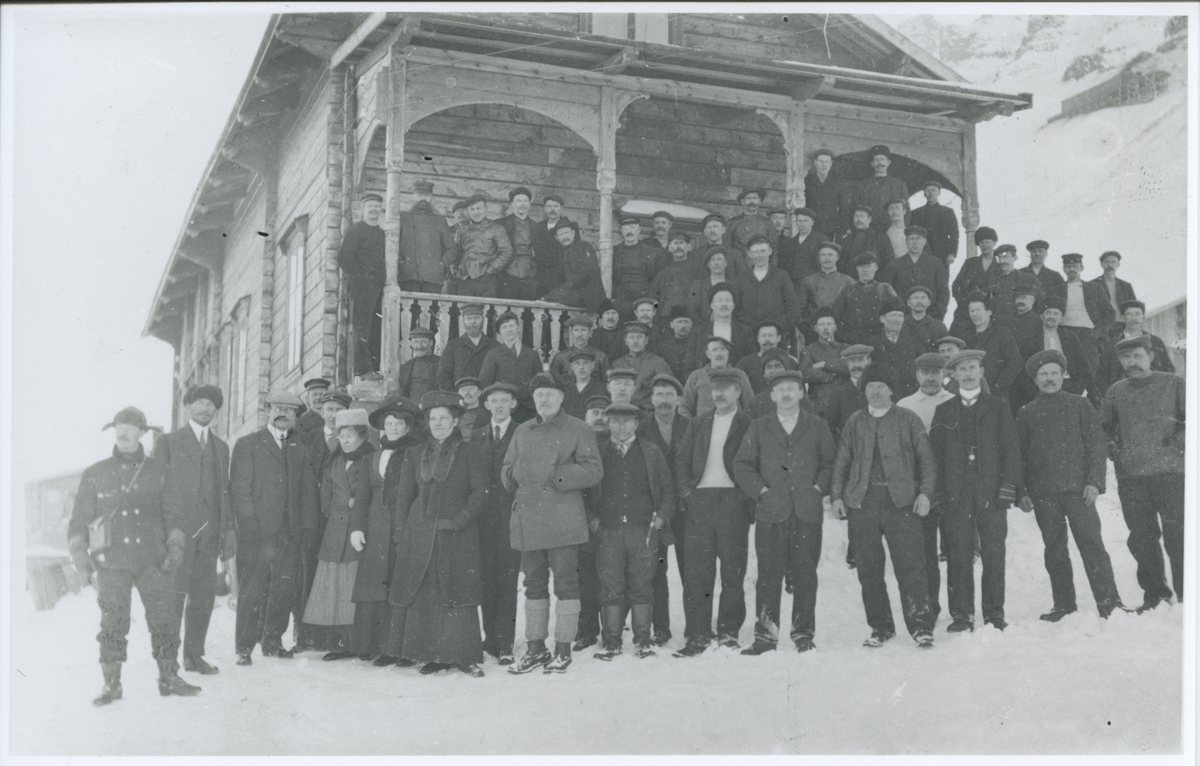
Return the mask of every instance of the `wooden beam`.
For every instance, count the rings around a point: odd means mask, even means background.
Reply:
[[[198,265],[212,272],[220,271],[222,260],[222,254],[214,250],[181,248],[178,253],[182,258]]]
[[[333,41],[285,33],[276,33],[276,38],[281,42],[301,49],[320,59],[327,60],[336,52],[337,44]]]
[[[805,81],[791,88],[788,93],[794,100],[802,102],[810,100],[827,88],[831,88],[835,85],[836,81],[834,77],[826,75]]]
[[[403,47],[409,44],[415,30],[419,29],[420,22],[404,16],[386,38],[379,43],[355,65],[357,74],[364,73],[389,54],[395,46]]]
[[[876,71],[888,74],[901,74],[901,71],[911,62],[911,58],[902,50],[896,50],[878,61],[876,65]]]
[[[336,49],[329,63],[331,69],[338,67],[345,60],[376,30],[385,22],[388,16],[387,12],[376,12],[370,14],[366,20]]]
[[[960,109],[954,113],[955,117],[975,123],[988,121],[997,116],[1011,116],[1014,110],[1012,103],[1000,103],[996,104],[986,104],[974,105]]]
[[[621,74],[627,66],[638,62],[640,57],[636,49],[629,47],[623,47],[618,51],[591,68],[593,71],[597,71],[612,75]]]

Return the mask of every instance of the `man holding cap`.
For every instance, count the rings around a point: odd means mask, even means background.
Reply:
[[[438,390],[436,378],[440,360],[433,352],[436,335],[431,329],[419,327],[410,331],[410,338],[412,357],[401,365],[399,372],[399,394],[414,401],[419,401],[426,391]]]
[[[925,228],[928,233],[928,246],[931,253],[942,261],[948,267],[956,260],[959,243],[959,230],[958,221],[952,209],[939,203],[939,198],[942,188],[940,182],[935,179],[929,179],[922,188],[927,204],[912,211],[911,223]]]
[[[184,509],[179,504],[166,502],[168,469],[160,460],[147,456],[140,441],[149,428],[143,413],[135,407],[123,408],[104,429],[113,428],[116,436],[112,456],[94,464],[83,472],[68,527],[69,548],[74,568],[86,579],[94,572],[101,617],[98,639],[105,687],[92,704],[102,707],[122,698],[121,665],[127,660],[127,636],[131,621],[131,591],[136,586],[143,603],[153,653],[159,668],[159,694],[193,696],[201,690],[178,677],[179,633],[174,581],[185,556]]]
[[[512,246],[502,222],[486,218],[487,200],[482,194],[474,194],[466,200],[465,210],[468,219],[457,235],[458,245],[461,255],[455,270],[459,279],[456,288],[457,294],[489,298],[497,297],[499,275],[505,273],[513,257]]]
[[[956,302],[956,307],[950,327],[950,333],[957,337],[966,337],[972,326],[967,314],[966,297],[976,291],[989,295],[999,269],[994,251],[998,241],[996,231],[989,227],[979,227],[974,234],[974,240],[979,249],[978,256],[967,258],[964,262],[952,284],[951,290]]]
[[[995,249],[995,257],[999,270],[996,274],[991,289],[995,314],[993,320],[996,324],[1013,329],[1016,310],[1015,302],[1018,291],[1034,290],[1035,302],[1040,302],[1044,297],[1040,283],[1037,278],[1027,273],[1016,270],[1015,265],[1017,255],[1015,245],[1003,244]]]
[[[648,409],[653,379],[656,375],[672,373],[669,365],[660,357],[652,352],[646,350],[649,340],[649,328],[639,320],[625,323],[625,344],[629,352],[613,361],[613,368],[623,368],[632,370],[636,372],[635,387],[632,403],[642,409]]]
[[[942,260],[926,251],[928,232],[923,226],[911,225],[904,229],[907,253],[893,260],[884,271],[880,281],[891,284],[897,294],[907,296],[910,289],[919,284],[932,291],[933,301],[927,312],[939,322],[945,314],[950,298],[949,280],[947,266]]]
[[[1108,437],[1108,452],[1115,465],[1122,512],[1130,532],[1128,547],[1136,560],[1138,582],[1146,595],[1140,611],[1151,609],[1171,598],[1171,588],[1167,587],[1160,536],[1170,559],[1174,596],[1182,602],[1184,584],[1186,389],[1185,380],[1177,375],[1152,370],[1153,354],[1148,337],[1144,336],[1118,341],[1116,351],[1126,378],[1113,384],[1105,394],[1102,410],[1104,427]]]
[[[1005,588],[1005,549],[1008,526],[1007,511],[1023,488],[1021,459],[1015,426],[1007,403],[980,390],[986,352],[969,348],[955,355],[947,366],[958,383],[958,395],[937,407],[928,435],[939,465],[936,497],[940,505],[948,550],[947,580],[949,609],[953,622],[948,629],[951,633],[974,630],[974,555],[976,531],[979,539],[982,564],[982,609],[984,622],[1002,631],[1007,627],[1004,612]]]
[[[842,256],[839,262],[839,268],[848,275],[854,276],[857,256],[869,252],[875,254],[877,264],[885,266],[892,260],[892,246],[882,228],[872,226],[873,214],[871,206],[859,204],[853,208],[851,227],[837,237],[837,242],[842,248]],[[879,260],[882,256],[885,260],[880,264]]]
[[[730,245],[747,253],[750,241],[755,237],[764,237],[769,241],[773,230],[768,216],[764,215],[761,208],[766,196],[766,189],[745,189],[736,196],[738,201],[742,206],[742,212],[730,218],[727,224]]]
[[[154,455],[168,467],[163,507],[167,516],[179,519],[186,540],[182,564],[175,574],[175,634],[179,634],[181,624],[187,626],[183,644],[183,662],[185,671],[214,675],[219,670],[204,660],[206,637],[213,609],[217,579],[216,568],[218,556],[228,563],[236,556],[236,536],[229,494],[229,474],[230,452],[228,445],[212,431],[211,424],[224,402],[222,393],[217,386],[202,385],[189,388],[183,399],[189,418],[187,424],[160,439]]]
[[[325,423],[321,410],[321,401],[332,384],[329,380],[322,378],[315,378],[304,381],[304,391],[300,396],[306,408],[297,420],[296,429],[303,439],[312,431],[321,429]]]
[[[400,214],[399,233],[399,260],[398,279],[401,290],[408,292],[441,293],[445,292],[451,269],[458,261],[458,246],[444,216],[432,207],[434,188],[432,182],[422,179],[414,184],[415,202],[411,209]]]
[[[347,275],[352,311],[352,328],[355,347],[354,361],[356,375],[366,374],[379,370],[382,299],[383,287],[387,278],[385,262],[385,235],[380,225],[383,214],[383,196],[370,191],[361,197],[361,219],[350,226],[342,237],[338,252],[338,265]]]
[[[533,246],[537,270],[538,295],[545,295],[564,282],[562,267],[561,246],[557,239],[556,232],[559,220],[570,220],[561,214],[566,203],[559,195],[551,193],[544,196],[543,207],[545,218],[534,227],[535,232]]]
[[[829,492],[832,468],[837,448],[825,423],[817,415],[802,411],[803,379],[798,371],[782,371],[769,380],[771,399],[777,407],[774,415],[755,420],[748,429],[734,460],[734,480],[756,507],[755,545],[758,565],[755,642],[741,654],[756,655],[776,649],[780,630],[780,600],[785,568],[793,573],[794,590],[790,636],[799,653],[814,649],[817,573],[822,539],[823,497]]]
[[[1105,490],[1106,461],[1105,440],[1099,413],[1086,399],[1062,390],[1069,363],[1061,351],[1051,349],[1037,352],[1026,361],[1025,369],[1038,388],[1037,397],[1018,412],[1016,422],[1019,445],[1024,462],[1025,491],[1019,503],[1024,512],[1034,512],[1045,544],[1045,565],[1049,575],[1053,599],[1052,609],[1040,618],[1055,623],[1078,609],[1067,539],[1068,520],[1101,616],[1106,618],[1115,608],[1123,608],[1101,533],[1101,523],[1094,502]]]
[[[689,259],[690,237],[683,231],[672,231],[670,235],[669,242],[667,247],[671,260],[662,267],[654,278],[649,295],[657,302],[660,313],[664,316],[670,316],[677,307],[686,309],[691,283],[703,276]],[[646,242],[656,241],[652,239]]]
[[[464,377],[477,377],[481,372],[483,362],[488,352],[498,345],[497,341],[483,332],[485,307],[478,303],[466,303],[459,306],[459,336],[447,342],[443,349],[439,359],[436,375],[437,388],[441,390],[451,390],[454,386],[454,382]]]
[[[834,156],[831,150],[823,148],[813,153],[812,168],[804,178],[805,203],[815,214],[815,229],[826,239],[830,240],[843,229],[841,203],[844,192],[844,183],[838,174],[833,170]]]
[[[509,668],[509,673],[524,674],[543,666],[546,672],[565,672],[571,661],[571,643],[577,632],[580,609],[578,547],[588,541],[588,528],[582,492],[598,484],[604,475],[594,432],[584,423],[562,411],[563,391],[549,374],[539,374],[529,382],[538,417],[518,426],[504,459],[502,478],[504,487],[516,494],[512,508],[512,548],[521,551],[526,596],[525,617],[527,648],[519,663]],[[556,644],[553,657],[545,642],[549,634],[549,580],[552,571],[557,600],[554,635]]]
[[[1049,245],[1047,241],[1041,239],[1037,239],[1027,243],[1026,248],[1030,256],[1030,264],[1020,270],[1036,277],[1043,288],[1043,295],[1049,295],[1056,292],[1065,281],[1060,273],[1045,266]]]
[[[590,349],[593,353],[590,357],[592,363],[592,375],[595,380],[603,382],[605,373],[609,366],[609,358],[605,353],[591,345],[594,323],[593,316],[582,312],[570,318],[566,323],[568,335],[568,346],[555,354],[550,363],[550,374],[565,385],[575,380],[571,365],[578,356],[572,353],[584,349]]]
[[[660,267],[661,250],[640,239],[640,220],[635,216],[623,216],[619,222],[622,241],[613,247],[612,260],[612,299],[627,321],[633,318],[633,301],[650,293],[653,281]]]
[[[264,656],[290,659],[294,652],[283,647],[282,637],[296,601],[296,575],[299,570],[299,547],[302,529],[315,526],[319,511],[316,474],[294,429],[296,414],[301,404],[298,397],[282,390],[267,394],[267,426],[238,440],[232,450],[230,487],[238,540],[237,574],[240,587],[237,609],[235,644],[238,665],[249,665],[255,645],[261,643]]]
[[[499,278],[499,297],[503,299],[536,300],[538,296],[537,264],[534,255],[534,240],[537,222],[529,216],[533,193],[523,185],[509,191],[510,213],[500,220],[513,248],[513,258]]]
[[[874,252],[864,252],[855,259],[859,280],[843,289],[834,301],[832,308],[840,329],[839,341],[851,344],[867,343],[871,337],[882,330],[880,318],[885,302],[897,298],[897,293],[890,284],[874,280],[880,263]]]

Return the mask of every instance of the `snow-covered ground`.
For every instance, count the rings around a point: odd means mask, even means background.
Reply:
[[[513,677],[489,660],[483,680],[457,674],[423,677],[415,669],[375,668],[357,660],[328,664],[309,652],[289,662],[255,656],[252,667],[234,666],[233,613],[220,598],[209,635],[209,659],[222,669],[215,678],[183,674],[204,689],[197,698],[160,698],[141,608],[136,606],[122,701],[100,710],[89,703],[102,686],[95,642],[99,616],[93,590],[67,596],[52,611],[36,612],[27,593],[14,592],[10,675],[12,755],[617,754],[1170,754],[1181,750],[1184,609],[1172,605],[1138,617],[1121,613],[1106,621],[1099,619],[1077,555],[1072,548],[1080,612],[1053,626],[1036,619],[1052,605],[1040,534],[1032,516],[1012,509],[1008,542],[1007,632],[984,627],[969,635],[948,636],[944,605],[934,651],[919,651],[904,635],[878,651],[860,647],[867,633],[856,575],[844,565],[845,523],[827,518],[817,609],[817,652],[799,656],[789,646],[756,659],[717,649],[695,659],[621,657],[610,665],[581,652],[566,675]],[[1110,472],[1109,491],[1098,503],[1120,593],[1130,606],[1142,601]],[[672,650],[682,645],[682,591],[672,562]],[[752,545],[746,600],[753,614],[755,563]],[[895,584],[888,573],[897,624],[902,626]],[[749,620],[740,634],[745,645],[753,638]]]

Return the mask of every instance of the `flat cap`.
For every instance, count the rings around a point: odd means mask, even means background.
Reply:
[[[566,229],[570,229],[577,233],[579,230],[578,224],[564,217],[559,219],[554,228],[555,233],[560,230]]]
[[[364,194],[360,197],[360,201],[364,202],[371,201],[383,202],[385,200],[381,194],[374,192],[369,192]]]
[[[469,303],[460,305],[459,310],[460,316],[476,314],[483,315],[485,312],[485,307],[479,303]]]
[[[1082,263],[1084,257],[1079,253],[1067,253],[1062,255],[1062,261],[1064,264],[1071,263]]]
[[[930,352],[919,355],[914,362],[915,369],[933,369],[940,370],[944,368],[946,364],[946,360],[941,354],[933,352]]]
[[[481,387],[479,379],[473,376],[464,376],[455,381],[453,385],[455,392],[467,386]]]
[[[951,343],[957,345],[959,349],[965,348],[966,344],[964,340],[955,336],[948,335],[937,340],[935,345],[938,347],[946,343]]]
[[[410,339],[423,338],[432,340],[436,337],[433,331],[424,327],[418,327],[410,330]]]
[[[906,294],[906,300],[914,294],[918,292],[924,292],[932,301],[933,297],[933,293],[931,289],[923,285],[917,284],[910,287]]]
[[[317,388],[327,389],[333,384],[329,380],[317,377],[319,378],[314,378],[304,381],[303,386],[306,390]]]
[[[574,348],[569,350],[565,358],[568,364],[581,359],[588,360],[594,362],[598,359],[597,350],[588,346],[581,348]]]
[[[855,266],[860,266],[868,264],[878,264],[878,257],[873,251],[865,251],[857,256],[854,261]]]
[[[777,373],[767,380],[769,390],[774,388],[777,384],[787,381],[793,381],[803,387],[803,376],[799,370],[785,370]]]
[[[657,307],[657,300],[648,296],[644,296],[636,299],[632,304],[632,308],[636,310],[641,304],[649,304]]]
[[[834,242],[831,241],[818,244],[818,254],[821,250],[828,249],[833,250],[840,256],[843,252],[842,246]]]
[[[814,211],[807,207],[801,207],[794,210],[794,215],[807,217],[814,221],[815,221],[818,217]]]
[[[1065,298],[1058,295],[1049,295],[1044,298],[1042,302],[1042,307],[1041,311],[1044,312],[1049,309],[1055,309],[1061,312],[1065,313],[1065,307],[1066,303]]]
[[[102,430],[113,428],[117,425],[131,425],[143,430],[148,430],[147,420],[143,412],[132,405],[121,410],[114,415],[112,421],[105,425]]]
[[[622,216],[619,220],[619,226],[632,225],[640,225],[640,219],[635,216]]]
[[[514,399],[518,397],[519,393],[517,386],[511,383],[504,381],[498,381],[486,387],[481,393],[481,396],[485,401],[490,394],[497,392],[505,392],[510,394]]]
[[[434,186],[432,182],[428,180],[419,180],[414,183],[413,189],[416,194],[432,194],[434,191]]]
[[[622,328],[623,334],[626,335],[632,332],[640,332],[649,337],[651,329],[641,322],[637,321],[628,321],[630,322],[625,322]]]
[[[682,230],[677,230],[673,229],[670,234],[668,242],[679,240],[689,243],[692,241],[690,235],[686,232]]]
[[[798,369],[798,362],[783,349],[776,347],[762,352],[761,357],[764,367],[770,361],[778,361],[788,370],[793,370]]]
[[[871,206],[867,205],[860,204],[853,207],[852,212],[857,212],[861,211],[867,213],[869,217],[873,217],[874,210]]]
[[[263,400],[268,405],[290,406],[298,408],[303,406],[303,402],[294,394],[285,390],[276,389],[269,392]]]
[[[730,341],[722,337],[713,335],[707,338],[705,342],[705,349],[710,344],[714,342],[720,342],[731,354],[734,350],[734,346]]]
[[[651,217],[653,221],[653,219],[664,218],[668,220],[673,222],[675,220],[673,215],[669,212],[661,210],[654,212]]]
[[[1026,248],[1029,252],[1036,248],[1049,249],[1049,245],[1047,241],[1042,239],[1036,239],[1026,244]]]
[[[742,202],[747,195],[754,194],[758,196],[762,200],[766,195],[766,190],[759,188],[746,188],[737,195],[737,201]]]
[[[637,418],[643,413],[636,405],[621,403],[610,403],[605,409],[605,413],[606,417],[630,417]]]
[[[565,202],[563,198],[557,194],[552,193],[544,195],[543,204],[547,202],[555,202],[561,205],[565,206]]]
[[[605,395],[596,395],[589,398],[585,404],[585,410],[604,409],[611,403],[611,399]]]
[[[721,387],[725,387],[735,385],[741,386],[742,382],[742,378],[738,374],[739,371],[735,368],[729,368],[728,367],[709,371],[710,388]]]
[[[973,360],[982,362],[986,356],[986,352],[979,349],[965,349],[961,350],[947,361],[946,366],[949,370],[954,370],[960,363]]]
[[[582,326],[590,328],[594,327],[595,321],[591,315],[586,313],[581,313],[572,317],[566,322],[566,326],[569,327]]]
[[[706,216],[702,221],[702,228],[707,226],[708,223],[712,221],[718,221],[724,225],[725,221],[724,217],[719,214],[713,213]]]
[[[519,324],[521,321],[517,315],[511,311],[505,311],[495,318],[495,326],[498,328],[505,323],[511,321],[517,322]]]
[[[853,344],[841,350],[840,355],[842,359],[847,359],[856,356],[870,355],[874,350],[872,346],[864,344]]]
[[[405,397],[399,396],[394,396],[384,400],[368,417],[369,425],[381,431],[387,416],[391,415],[402,419],[407,417],[414,423],[421,421],[422,415],[418,404]]]
[[[766,244],[769,248],[771,244],[769,238],[761,235],[757,235],[750,238],[747,243],[747,248],[751,247],[757,244]]]
[[[222,393],[219,387],[212,385],[197,385],[188,389],[183,398],[183,405],[189,405],[198,400],[204,399],[210,401],[218,410],[222,407],[224,402]]]
[[[654,376],[652,380],[652,388],[661,385],[670,385],[674,387],[678,394],[682,395],[684,386],[681,382],[672,375],[665,373],[659,373]]]
[[[728,250],[724,247],[712,247],[705,253],[704,258],[705,266],[707,266],[712,257],[719,254],[723,256],[728,262],[729,256]]]
[[[928,230],[926,227],[918,225],[911,225],[905,228],[905,236],[910,236],[916,234],[928,239],[929,235]]]
[[[428,413],[435,408],[442,407],[448,408],[461,415],[465,409],[465,405],[461,397],[455,392],[432,390],[422,394],[420,405],[422,411]]]
[[[1111,256],[1117,258],[1119,262],[1122,258],[1121,254],[1117,251],[1113,250],[1102,252],[1098,259],[1102,263],[1104,259]]]
[[[463,200],[463,204],[464,208],[469,207],[477,203],[482,202],[487,203],[487,198],[482,194],[477,193]]]
[[[1015,245],[1009,244],[1001,244],[994,249],[994,254],[998,255],[1002,253],[1012,253],[1015,257],[1017,253],[1017,249]]]
[[[339,429],[346,426],[361,426],[365,427],[369,425],[369,416],[366,409],[356,408],[339,411],[335,416],[335,428]]]
[[[738,290],[733,283],[727,281],[723,281],[709,287],[707,296],[710,304],[715,295],[721,292],[727,292],[737,301],[739,294]]]
[[[1055,363],[1059,365],[1063,372],[1067,372],[1068,366],[1067,360],[1064,354],[1060,351],[1056,349],[1047,349],[1033,354],[1025,363],[1025,370],[1030,377],[1035,378],[1038,372],[1043,365],[1050,363]]]
[[[1029,295],[1036,296],[1039,288],[1039,284],[1031,281],[1026,281],[1016,285],[1013,291],[1014,296],[1025,295]]]
[[[453,204],[451,211],[456,214],[458,211],[462,210],[466,207],[465,200],[461,200]]]
[[[1143,335],[1131,338],[1124,338],[1115,344],[1117,353],[1138,348],[1143,348],[1147,350],[1152,350],[1152,343],[1149,335],[1143,334]]]
[[[532,200],[533,196],[532,192],[526,186],[519,186],[509,191],[508,198],[511,202],[517,195],[523,195]]]
[[[990,240],[994,242],[998,240],[997,232],[992,227],[980,227],[975,231],[974,238],[975,243],[978,244],[984,240]]]
[[[928,188],[930,186],[935,186],[939,189],[942,189],[943,187],[942,183],[938,180],[931,177],[922,184],[922,189]]]
[[[530,380],[529,387],[530,391],[534,391],[538,389],[553,389],[562,391],[562,386],[554,377],[547,373],[539,373]]]
[[[615,379],[628,379],[636,381],[638,374],[636,370],[629,368],[611,368],[606,373],[606,378],[609,382]]]
[[[326,393],[321,399],[321,403],[323,404],[327,402],[336,402],[340,404],[345,408],[349,408],[353,401],[350,395],[346,393],[337,391]]]
[[[1124,301],[1119,305],[1119,309],[1122,314],[1129,308],[1139,308],[1144,313],[1146,310],[1146,306],[1144,302],[1134,299],[1136,300],[1130,300]]]
[[[680,304],[676,304],[672,308],[668,318],[672,321],[682,318],[691,320],[691,316],[686,306]]]
[[[891,154],[890,148],[885,145],[874,145],[869,150],[869,155],[872,159],[876,156],[882,155],[887,156],[890,160]]]

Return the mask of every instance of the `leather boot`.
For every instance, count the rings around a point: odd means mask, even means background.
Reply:
[[[653,603],[649,604],[635,604],[631,606],[632,620],[632,628],[636,653],[637,658],[644,658],[656,655],[650,647],[652,643],[651,628],[653,609]]]
[[[603,646],[602,650],[594,655],[595,658],[607,661],[611,661],[621,654],[623,641],[621,620],[623,611],[621,605],[603,606],[601,610],[601,617]]]
[[[543,670],[543,674],[558,673],[564,673],[572,662],[572,651],[570,642],[556,642],[556,646],[553,658],[546,664]]]
[[[158,680],[159,695],[166,696],[176,695],[181,696],[194,696],[200,693],[201,688],[188,683],[178,676],[176,664],[169,660],[159,660],[160,676]]]
[[[101,693],[92,703],[96,706],[104,706],[122,698],[124,692],[120,681],[121,671],[121,663],[101,663],[105,686]]]

